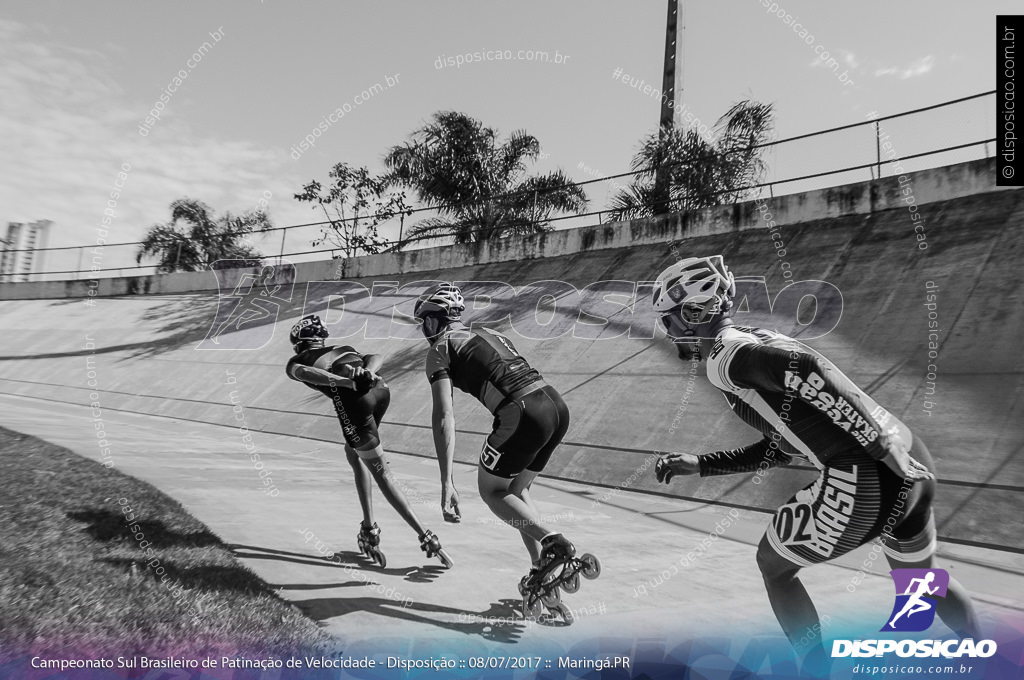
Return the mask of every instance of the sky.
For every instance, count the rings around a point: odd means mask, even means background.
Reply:
[[[402,142],[437,110],[462,111],[505,134],[522,128],[540,139],[542,155],[530,172],[561,169],[578,182],[627,171],[641,138],[658,127],[660,100],[644,93],[640,82],[661,86],[666,1],[548,0],[378,2],[253,0],[160,3],[38,1],[0,4],[0,221],[54,220],[49,246],[92,245],[108,209],[107,243],[139,240],[151,225],[168,221],[170,201],[186,196],[204,201],[218,212],[241,212],[266,202],[275,227],[324,219],[292,196],[311,179],[326,181],[330,167],[341,160],[380,173],[385,149]],[[814,37],[812,45],[760,0],[689,0],[684,7],[682,104],[702,121],[712,122],[740,99],[751,98],[774,104],[777,139],[865,120],[870,111],[888,115],[994,89],[995,14],[1013,14],[1020,2],[936,1],[825,3],[808,0],[782,0],[776,4]],[[975,106],[955,120],[935,118],[901,129],[904,155],[964,132],[993,128],[983,108]],[[788,168],[818,168],[829,156],[846,150],[807,147],[777,161]],[[448,65],[446,59],[493,49],[525,57]],[[133,248],[106,248],[104,267],[133,266]],[[284,251],[308,250],[314,229],[290,230]],[[47,270],[78,268],[79,252],[48,255]],[[591,211],[606,207],[610,181],[588,187]],[[307,151],[298,146],[330,113],[343,110]],[[840,63],[839,75],[823,65],[814,47],[820,46]],[[279,234],[256,242],[265,253],[276,255],[281,245]],[[144,121],[163,95],[159,120]],[[526,59],[527,51],[548,52],[548,61]],[[359,102],[376,83],[386,86]]]

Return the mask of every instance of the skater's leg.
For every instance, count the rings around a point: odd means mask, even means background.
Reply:
[[[914,483],[907,502],[908,509],[906,515],[893,530],[891,536],[883,535],[883,550],[891,568],[935,569],[934,553],[936,540],[936,532],[933,508],[933,501],[937,483],[933,480],[925,480]],[[950,575],[946,596],[937,599],[936,612],[946,625],[962,638],[972,637],[977,640],[982,638],[977,615],[969,595],[965,588]],[[915,436],[911,455],[931,471],[936,472],[934,460],[921,438]]]
[[[418,537],[425,534],[426,530],[412,509],[401,490],[395,485],[393,477],[388,466],[388,461],[382,447],[378,445],[371,449],[357,451],[359,455],[370,472],[385,498],[398,513],[416,532]]]
[[[781,626],[797,652],[805,655],[809,658],[823,656],[821,641],[819,617],[808,593],[798,577],[799,567],[781,556],[773,549],[766,534],[762,539],[758,547],[757,560],[772,608]]]
[[[372,507],[372,489],[370,485],[370,475],[366,467],[361,463],[357,452],[350,446],[346,444],[345,449],[347,459],[354,472],[355,484],[363,516],[363,524],[367,527],[372,527],[374,523]]]
[[[568,410],[558,393],[549,385],[526,396],[524,400],[511,403],[497,412],[495,430],[488,439],[481,456],[481,464],[478,469],[478,487],[482,498],[495,515],[520,531],[521,536],[534,564],[541,560],[541,540],[554,532],[542,523],[540,515],[530,496],[530,487],[545,466],[567,430],[569,423]]]
[[[533,502],[530,491],[533,482],[539,473],[528,470],[525,470],[513,479],[508,490],[520,499],[539,517],[539,510]],[[539,562],[541,553],[541,545],[539,541],[528,533],[521,530],[520,535],[531,557],[531,561],[535,564]]]
[[[538,397],[544,404],[545,421],[550,434],[546,442],[539,449],[533,459],[521,473],[513,479],[509,490],[515,495],[522,499],[532,510],[535,515],[540,518],[539,510],[532,500],[531,490],[533,482],[545,468],[553,453],[561,442],[569,427],[570,415],[567,407],[559,394],[552,387],[546,387]],[[539,533],[542,540],[552,530],[546,529],[533,535],[525,533],[520,534],[535,564],[540,560],[541,546],[536,537]]]
[[[977,640],[982,638],[979,622],[970,597],[965,588],[950,574],[946,597],[937,598],[936,612],[946,625],[951,629],[962,639],[970,637]],[[894,569],[935,569],[934,555],[918,561],[904,561],[885,554],[890,566]]]
[[[536,562],[539,558],[539,542],[552,531],[542,524],[539,514],[531,503],[511,489],[515,480],[497,476],[480,467],[478,471],[478,485],[481,497],[495,515],[521,532],[532,560]],[[533,481],[529,479],[515,489],[521,494]],[[535,477],[535,473],[524,471],[521,475],[531,475]],[[532,542],[525,542],[530,538]]]

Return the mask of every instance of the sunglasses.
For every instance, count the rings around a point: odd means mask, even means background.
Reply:
[[[717,309],[709,310],[704,303],[688,303],[661,316],[660,320],[666,331],[673,337],[677,338],[692,337],[703,337],[696,332],[700,329],[694,327],[704,325],[717,313]]]

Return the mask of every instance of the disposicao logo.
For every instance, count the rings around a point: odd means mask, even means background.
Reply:
[[[885,625],[881,628],[880,632],[919,632],[927,630],[934,622],[939,597],[945,597],[949,582],[949,573],[942,569],[895,569],[890,572],[893,579],[896,592],[894,605]],[[834,640],[831,657],[872,657],[894,652],[901,657],[991,657],[998,650],[994,640],[982,640],[976,643],[972,638],[961,640],[956,639],[944,640],[929,639],[917,640]]]

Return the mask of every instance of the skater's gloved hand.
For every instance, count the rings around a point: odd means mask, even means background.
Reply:
[[[684,475],[699,474],[700,470],[698,459],[696,455],[685,453],[673,453],[660,456],[655,468],[657,480],[666,484],[670,483],[671,479],[676,475]]]
[[[459,495],[453,484],[451,485],[443,485],[441,503],[443,517],[444,521],[451,523],[459,523],[461,520],[461,515],[459,507]]]
[[[883,460],[896,474],[905,479],[913,481],[919,481],[929,479],[935,479],[935,475],[922,464],[907,453],[900,457],[890,455]]]
[[[878,440],[887,454],[882,460],[894,472],[902,478],[914,481],[929,479],[935,479],[934,474],[923,465],[910,456],[906,446],[901,438],[882,431]]]
[[[357,389],[362,390],[368,390],[376,383],[377,377],[374,373],[364,368],[357,367],[354,372],[353,381]]]
[[[907,478],[915,480],[935,479],[935,475],[928,468],[912,457],[908,456],[909,465]]]

